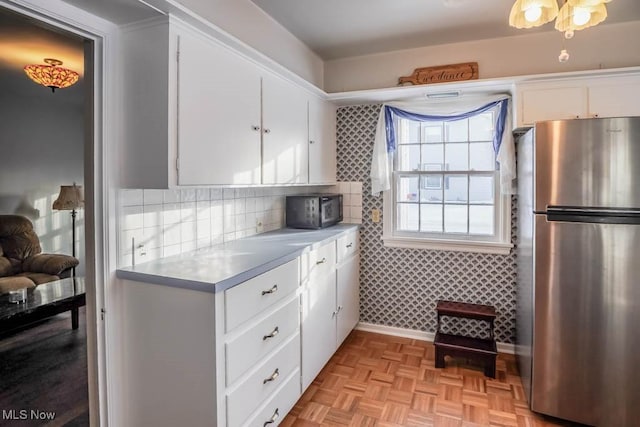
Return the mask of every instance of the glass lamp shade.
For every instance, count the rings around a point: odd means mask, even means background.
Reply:
[[[604,21],[607,16],[606,8],[602,0],[568,0],[560,10],[554,27],[561,32],[581,30],[598,24]],[[593,4],[597,1],[601,2],[597,4]]]
[[[553,20],[558,14],[558,4],[556,0],[516,0],[510,12],[509,25],[516,28],[523,29],[537,27],[549,22]]]
[[[55,210],[73,210],[85,207],[84,206],[84,194],[82,186],[78,186],[74,184],[74,185],[65,186],[61,186],[59,195],[57,199],[53,202],[52,209]]]
[[[44,86],[51,88],[53,93],[58,88],[66,88],[76,83],[79,78],[79,74],[77,72],[64,68],[58,66],[63,64],[61,61],[47,57],[44,61],[47,65],[38,64],[28,65],[23,68],[28,77],[35,82]]]

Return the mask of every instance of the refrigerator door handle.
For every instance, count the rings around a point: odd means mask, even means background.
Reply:
[[[607,224],[629,224],[636,225],[640,224],[640,209],[616,209],[593,207],[583,207],[549,206],[546,211],[547,221],[572,222]]]

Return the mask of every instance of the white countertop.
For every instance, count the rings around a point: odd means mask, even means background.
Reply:
[[[223,291],[296,258],[306,251],[310,251],[343,235],[357,230],[359,226],[355,224],[339,224],[325,229],[317,230],[283,229],[238,240],[192,252],[156,260],[130,267],[118,269],[116,275],[120,279],[164,285],[213,293]]]

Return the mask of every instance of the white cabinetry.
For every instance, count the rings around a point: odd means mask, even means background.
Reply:
[[[276,76],[265,73],[262,80],[263,130],[263,184],[299,184],[308,182],[308,169],[309,155],[307,139],[307,94],[292,84]]]
[[[273,418],[276,426],[300,397],[300,331],[299,260],[296,259],[225,291],[216,294],[136,282],[124,281],[126,326],[124,368],[127,374],[123,388],[127,394],[124,398],[128,404],[124,416],[124,425],[136,426],[151,425],[160,427],[180,425],[233,427],[263,424]]]
[[[336,179],[337,160],[336,143],[336,108],[333,104],[314,97],[309,99],[309,184],[328,184],[335,183]]]
[[[640,94],[640,75],[625,76],[554,80],[539,82],[529,82],[518,85],[518,100],[517,127],[524,127],[533,126],[537,121],[553,120],[625,116],[640,116],[640,103],[636,102]]]
[[[359,318],[359,275],[358,234],[354,232],[331,243],[325,245],[303,256],[301,262],[302,304],[302,388],[308,387],[347,336],[356,325]]]
[[[178,186],[279,184],[309,184],[309,130],[308,100],[312,95],[304,89],[256,65],[209,36],[169,16],[124,28],[122,32],[122,104],[121,185],[130,188],[166,188]],[[321,148],[331,150],[329,154],[314,151],[312,155],[322,160],[312,173],[313,183],[335,182],[335,168],[325,159],[335,157],[335,142],[319,144]],[[318,115],[324,129],[335,125],[335,113],[333,119],[325,117],[324,111]]]

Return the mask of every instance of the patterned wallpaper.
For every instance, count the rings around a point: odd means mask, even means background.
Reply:
[[[438,299],[446,299],[494,305],[499,313],[496,323],[496,337],[499,342],[513,343],[515,334],[515,298],[516,264],[514,251],[508,256],[460,252],[410,249],[384,247],[382,240],[383,222],[373,223],[371,219],[371,210],[376,208],[382,211],[383,205],[382,197],[371,197],[370,168],[375,130],[380,105],[363,105],[339,108],[337,119],[338,157],[338,181],[363,181],[360,285],[361,321],[380,325],[434,332],[436,328],[435,304]],[[483,336],[485,325],[474,321],[460,321],[449,319],[443,325],[450,331]],[[516,202],[512,200],[512,242],[515,242]]]

